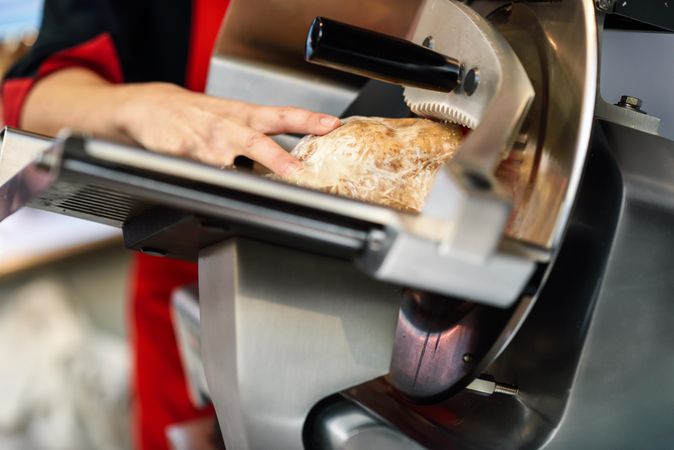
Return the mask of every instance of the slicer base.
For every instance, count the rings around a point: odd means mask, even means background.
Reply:
[[[202,350],[207,380],[228,449],[303,449],[302,433],[306,416],[315,404],[327,396],[384,374],[388,371],[401,295],[399,288],[372,280],[345,261],[241,239],[233,239],[201,251],[199,261],[199,283],[202,335]]]

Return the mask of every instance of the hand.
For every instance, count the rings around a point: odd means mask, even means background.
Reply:
[[[174,85],[163,83],[127,84],[120,93],[124,98],[117,110],[117,124],[129,138],[148,149],[175,155],[188,157],[217,166],[231,165],[237,156],[245,156],[258,162],[277,174],[286,175],[300,167],[300,163],[266,135],[287,133],[323,135],[339,126],[340,122],[336,117],[291,107],[269,107],[212,97],[192,92]]]

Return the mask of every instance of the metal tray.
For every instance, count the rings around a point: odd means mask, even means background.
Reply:
[[[535,270],[537,253],[511,242],[504,242],[487,260],[479,260],[444,249],[439,244],[446,223],[422,215],[418,216],[290,185],[249,173],[219,169],[195,162],[68,133],[53,142],[11,129],[4,129],[0,167],[20,151],[27,158],[26,148],[31,147],[33,158],[13,166],[14,175],[5,179],[0,189],[0,220],[23,206],[30,206],[123,228],[127,246],[134,249],[175,257],[195,259],[201,249],[233,236],[242,236],[317,253],[352,260],[363,270],[378,279],[503,307],[511,306]]]

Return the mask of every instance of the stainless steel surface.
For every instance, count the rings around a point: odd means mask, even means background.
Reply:
[[[524,138],[520,144],[517,173],[520,178],[513,183],[514,211],[507,229],[507,235],[547,248],[554,248],[550,262],[554,260],[576,192],[587,150],[596,84],[597,58],[596,26],[593,7],[585,2],[564,1],[544,3],[518,3],[492,16],[493,23],[503,34],[518,55],[534,85],[537,95],[523,131]],[[405,343],[411,355],[418,355],[426,348],[426,364],[421,366],[437,384],[428,388],[436,390],[443,386],[447,389],[455,383],[457,388],[475,376],[502,351],[523,322],[537,297],[526,297],[517,304],[509,321],[502,325],[502,334],[494,339],[492,347],[476,359],[472,372],[453,355],[458,364],[446,367],[428,357],[427,334],[418,330]],[[453,345],[475,345],[471,341],[478,338],[468,333],[460,340],[458,330],[465,331],[467,327],[459,325],[447,329],[458,331],[444,346],[439,332],[430,337],[438,337],[439,346],[436,355],[449,355],[460,350]],[[487,327],[474,327],[483,331]]]
[[[24,167],[30,163],[45,150],[49,147],[52,140],[45,137],[21,131],[13,128],[5,127],[0,133],[0,185],[4,184]]]
[[[621,95],[628,93],[642,99],[650,115],[660,118],[659,134],[669,139],[674,139],[674,90],[670,86],[670,80],[674,79],[674,58],[667,57],[674,46],[674,33],[664,33],[621,30],[603,30],[601,34],[601,74],[600,78],[601,96],[610,103],[614,103]]]
[[[597,291],[592,319],[579,358],[578,366],[558,430],[546,449],[566,449],[581,446],[588,448],[625,449],[641,448],[662,449],[671,448],[674,441],[671,414],[674,403],[674,357],[670,345],[674,340],[674,304],[671,299],[674,288],[674,267],[671,262],[674,245],[674,142],[625,127],[601,123],[597,131],[604,146],[611,152],[623,186],[619,193],[620,208],[603,278]]]
[[[596,35],[593,7],[585,2],[566,1],[553,3],[514,4],[512,16],[506,20],[496,20],[495,24],[517,53],[540,94],[526,124],[527,143],[519,153],[517,177],[512,188],[515,209],[507,223],[507,236],[548,249],[554,248],[563,232],[582,167],[593,108],[596,82]],[[438,185],[429,200],[433,214],[428,211],[421,217],[400,217],[396,229],[403,230],[388,248],[396,254],[387,258],[372,252],[364,258],[362,265],[370,272],[383,279],[411,284],[457,295],[475,295],[474,291],[454,291],[438,281],[443,279],[427,272],[417,271],[407,262],[420,258],[427,259],[432,267],[449,260],[442,268],[444,273],[457,267],[452,261],[472,261],[477,267],[489,259],[497,245],[507,212],[507,206],[496,197],[485,195],[472,195],[469,202],[466,187],[455,182],[463,176],[438,176]],[[510,294],[524,285],[528,270],[518,270],[518,281],[512,284]],[[501,305],[514,301],[514,297],[498,299]],[[433,277],[437,284],[427,285],[426,279]],[[560,20],[569,26],[559,26]],[[329,17],[329,12],[318,12]],[[338,19],[349,21],[347,16]]]
[[[498,394],[502,394],[511,396],[515,396],[519,394],[519,389],[515,386],[497,383],[496,383],[494,387],[494,393]]]
[[[628,95],[623,95],[620,99],[616,106],[620,106],[622,107],[640,111],[643,103],[642,100],[636,97]]]
[[[622,107],[617,105],[611,104],[601,98],[597,98],[596,105],[595,115],[600,118],[621,125],[630,127],[651,134],[658,135],[661,121],[660,118],[629,108]]]
[[[674,177],[674,142],[600,120],[595,128],[593,143],[578,199],[559,257],[531,313],[504,353],[485,371],[498,380],[515,380],[519,389],[518,396],[478,396],[463,392],[444,402],[428,406],[411,403],[392,392],[390,386],[379,379],[348,391],[349,396],[381,415],[383,419],[427,447],[437,449],[471,449],[586,448],[599,449],[670,448],[674,440],[670,411],[674,402],[674,357],[669,348],[674,339],[674,304],[670,301],[674,283],[671,254],[674,243],[671,231],[674,224]]]
[[[316,69],[304,63],[303,56],[306,33],[312,20],[317,16],[323,16],[387,34],[402,37],[406,35],[418,9],[419,0],[373,0],[366,2],[355,0],[346,0],[338,2],[325,2],[318,0],[299,0],[291,2],[279,2],[275,0],[233,0],[230,5],[227,16],[214,50],[215,55],[237,56],[248,59],[298,68],[302,71],[315,71]],[[318,72],[334,77],[344,77],[341,73],[334,71],[319,70]]]
[[[389,245],[384,248],[388,255],[370,249],[359,264],[367,271],[380,279],[471,298],[500,306],[512,305],[533,270],[533,265],[520,251],[514,253],[499,251],[499,243],[510,210],[504,192],[479,191],[475,180],[497,185],[491,174],[472,171],[440,175],[423,216],[415,217],[387,211]],[[340,90],[345,81],[337,72],[323,71],[319,77],[310,65],[299,61],[304,47],[305,34],[312,19],[320,15],[396,36],[404,36],[416,18],[419,2],[370,2],[363,4],[349,1],[338,5],[306,0],[282,5],[263,1],[234,3],[221,32],[212,63],[209,92],[214,95],[229,96],[248,101],[258,101],[276,97],[285,102],[292,100],[284,95],[299,96],[293,105],[308,106],[301,102],[318,101],[336,111],[342,109],[351,94]],[[493,113],[501,124],[509,122],[517,123],[526,109],[529,97],[522,98],[522,81],[506,69],[503,82],[510,84],[507,99],[508,112],[502,109]],[[468,150],[494,148],[490,136],[496,135],[493,123],[469,138]],[[479,35],[495,41],[497,56],[509,63],[508,67],[517,63],[497,35],[488,30]],[[485,67],[481,74],[481,86],[471,98],[477,105],[488,92],[489,69]],[[428,260],[426,266],[438,269],[419,271],[409,262],[413,260]],[[516,132],[508,128],[508,136],[499,146],[497,152],[505,151]],[[269,16],[277,18],[269,28],[252,27],[253,21],[267,21]],[[456,6],[461,12],[460,16],[481,20],[464,7]],[[436,25],[436,30],[446,36],[452,36],[451,27]],[[279,30],[280,19],[293,10],[294,14]],[[468,55],[478,55],[467,46],[462,46]],[[263,18],[256,11],[263,6],[267,12]],[[335,211],[335,203],[330,201],[327,210]],[[507,276],[496,276],[500,270],[506,270]],[[363,15],[363,8],[371,12],[376,15]],[[451,282],[446,279],[447,272],[453,274]],[[429,10],[432,2],[426,2],[424,7]],[[254,89],[250,83],[254,77],[256,81]],[[323,75],[331,77],[332,81],[326,81]],[[475,282],[483,275],[486,279]],[[483,61],[475,56],[476,63]]]
[[[595,107],[595,116],[607,121],[626,126],[652,134],[658,135],[660,126],[661,119],[642,111],[641,108],[643,101],[639,98],[627,95],[621,95],[620,100],[616,103],[604,101],[601,90],[602,86],[597,85],[597,97]],[[606,34],[604,27],[604,17],[600,16],[598,18],[599,40],[603,44]],[[600,67],[604,72],[606,69],[606,64],[602,63]],[[604,80],[607,78],[600,73],[599,78]],[[616,68],[612,67],[612,72],[616,73]],[[602,53],[602,60],[604,56]]]
[[[596,86],[597,54],[596,31],[592,6],[586,2],[564,1],[543,3],[518,3],[493,15],[491,19],[517,53],[534,85],[537,96],[522,132],[519,174],[525,176],[514,183],[515,209],[508,228],[508,235],[548,248],[558,249],[575,197],[587,150],[594,102],[594,90]],[[416,344],[417,356],[423,351],[449,355],[456,363],[443,367],[440,356],[434,366],[429,364],[427,371],[436,375],[428,379],[438,380],[452,369],[460,375],[445,379],[456,382],[461,379],[462,357],[461,347],[455,347],[460,339],[449,339],[453,343],[444,348],[425,343],[425,339],[442,334],[414,332],[405,343],[412,355]],[[475,358],[476,363],[486,365],[497,357],[514,337],[539,296],[540,292],[533,297],[524,297],[511,312],[510,320],[496,328],[502,330],[487,352]],[[380,390],[376,382],[371,389],[379,394],[373,394],[366,385],[358,388],[353,395],[358,400],[378,398],[382,402],[380,395],[391,395],[386,389]],[[460,437],[438,438],[435,448],[446,448],[447,442],[460,443],[466,436],[459,432]],[[469,344],[475,337],[468,333],[463,340],[464,345]],[[466,329],[459,323],[454,329],[457,334]],[[474,439],[465,439],[465,447],[470,448]],[[532,419],[532,427],[538,426],[539,419]],[[506,376],[502,379],[517,381],[516,377]],[[381,407],[385,410],[396,407],[390,405]],[[427,432],[444,434],[435,429]],[[479,433],[480,428],[475,428],[471,433]],[[553,262],[557,253],[553,250]],[[481,331],[491,328],[482,326]]]
[[[204,250],[200,255],[199,270],[203,355],[207,378],[227,446],[236,449],[302,449],[302,431],[305,419],[313,405],[325,397],[346,388],[384,374],[388,369],[400,296],[400,289],[373,280],[357,271],[347,262],[245,240],[232,240]]]
[[[390,209],[362,203],[344,198],[332,196],[243,172],[230,170],[223,170],[188,160],[166,156],[118,144],[94,140],[86,140],[85,147],[87,154],[100,161],[112,164],[118,164],[125,167],[141,169],[188,180],[197,181],[220,187],[239,191],[248,194],[291,203],[295,203],[329,212],[347,215],[362,220],[395,224],[399,221],[398,214]],[[324,225],[325,229],[330,229],[329,225]]]
[[[303,61],[303,52],[306,32],[314,17],[321,15],[400,37],[405,36],[415,15],[420,0],[404,1],[371,0],[366,3],[355,0],[347,0],[336,3],[311,0],[280,2],[273,0],[236,0],[231,2],[225,22],[216,43],[208,78],[207,94],[270,105],[297,106],[338,115],[342,113],[355,97],[364,80],[332,70],[315,68]]]
[[[51,144],[45,138],[5,127],[0,136],[0,222],[19,209],[30,204],[31,200],[47,192],[54,183],[57,175],[54,169],[42,164],[41,158],[49,153],[49,156],[56,156],[53,151],[45,153]]]
[[[361,269],[379,279],[469,298],[479,302],[505,307],[513,304],[535,267],[529,253],[519,252],[517,246],[500,249],[487,260],[475,260],[461,253],[439,248],[437,240],[416,237],[418,231],[439,238],[443,230],[433,230],[433,220],[289,185],[255,175],[233,171],[225,171],[194,162],[116,144],[85,138],[65,136],[54,144],[56,182],[49,190],[30,200],[31,206],[119,227],[156,204],[202,215],[252,232],[264,239],[264,234],[272,233],[279,239],[310,241],[319,246],[314,251],[325,251],[326,247],[343,250],[354,258]],[[466,234],[466,242],[476,237]],[[370,245],[378,240],[382,245]]]
[[[139,199],[132,190],[126,187],[119,189],[115,186],[124,183],[124,176],[118,172],[107,173],[110,182],[105,181],[105,176],[99,177],[98,168],[80,164],[72,163],[67,169],[59,171],[59,176],[54,181],[53,185],[43,193],[33,198],[28,205],[37,209],[41,209],[115,227],[121,228],[126,220],[149,207],[149,202]]]
[[[505,19],[498,19],[493,22],[518,55],[535,87],[537,97],[525,126],[526,143],[517,154],[515,179],[511,187],[514,208],[507,225],[506,234],[515,239],[548,249],[554,249],[563,233],[582,168],[593,109],[597,62],[596,33],[593,7],[587,2],[564,1],[551,3],[514,4],[512,13]],[[395,247],[397,261],[390,258],[385,262],[381,255],[367,256],[363,265],[369,272],[388,280],[395,280],[401,283],[414,283],[415,278],[408,275],[412,267],[404,262],[433,255],[432,261],[443,262],[446,253],[458,260],[485,261],[496,247],[507,209],[497,198],[473,196],[469,202],[463,202],[467,197],[465,186],[457,186],[456,181],[462,175],[438,177],[438,184],[428,203],[436,216],[451,219],[439,220],[427,211],[425,216],[413,218],[398,215],[396,228],[404,230]],[[242,25],[230,17],[221,37],[225,50],[218,55],[235,55],[234,49],[245,47],[250,64],[268,63],[270,55],[262,56],[250,51],[251,46],[236,43],[245,41]],[[315,10],[303,3],[302,11],[309,11],[394,34],[390,29],[384,29],[354,19],[353,10],[343,16]],[[263,48],[272,48],[271,30],[254,30],[265,36],[257,41],[264,43]],[[242,2],[239,6],[246,14],[243,24],[255,17],[248,5]],[[433,285],[434,289],[460,296],[445,286]],[[233,36],[226,31],[232,25],[240,28]],[[520,279],[515,285],[522,287],[524,280]],[[276,29],[278,36],[287,35]],[[451,191],[458,195],[451,198]]]
[[[109,225],[120,227],[126,218],[136,209],[141,209],[141,204],[130,196],[110,190],[93,183],[88,185],[80,179],[73,180],[70,172],[62,167],[64,149],[52,139],[19,130],[7,128],[3,131],[2,147],[0,157],[0,193],[0,221],[20,207],[27,206],[81,218]]]
[[[120,227],[128,219],[156,204],[202,213],[207,216],[246,222],[264,228],[269,226],[290,234],[298,232],[305,236],[310,234],[338,245],[356,250],[362,248],[367,237],[365,231],[342,226],[320,219],[305,218],[297,222],[297,217],[280,211],[274,212],[267,206],[256,205],[209,192],[209,188],[235,189],[250,194],[269,194],[272,198],[293,199],[292,186],[284,185],[252,175],[221,170],[193,162],[110,143],[78,138],[66,138],[51,147],[56,155],[54,173],[59,174],[53,184],[25,199],[33,207],[84,218]],[[295,194],[308,194],[313,204],[322,204],[320,196],[329,201],[334,198],[309,191],[295,190]],[[24,176],[33,174],[37,170],[29,167],[26,174],[20,173],[15,176],[17,182],[22,181]],[[12,202],[3,202],[3,207],[8,207]],[[14,181],[10,180],[5,186],[11,186]],[[362,206],[369,206],[357,204],[355,210]],[[195,182],[202,184],[195,188]]]
[[[481,306],[472,303],[421,292],[406,290],[403,297],[389,373],[386,378],[391,385],[412,399],[426,403],[440,401],[460,391],[480,375],[512,338],[533,304],[532,297],[525,297],[514,307],[506,310]]]
[[[328,82],[311,74],[306,74],[281,67],[264,65],[263,63],[229,57],[216,56],[211,61],[208,84],[206,91],[209,95],[271,106],[295,106],[339,116],[357,96],[359,85],[335,82]]]
[[[358,406],[338,396],[332,399],[326,404],[319,404],[309,420],[314,423],[308,423],[307,434],[310,442],[305,442],[305,448],[312,450],[373,450],[377,449],[396,450],[424,450],[421,446],[405,436],[398,431],[385,424]]]
[[[200,409],[210,406],[210,401],[208,387],[201,355],[201,323],[197,285],[189,285],[175,289],[171,295],[171,317],[183,370],[186,380],[188,394],[191,401],[194,406]]]
[[[514,253],[498,252],[489,256],[484,260],[475,260],[473,256],[450,250],[444,250],[439,243],[417,237],[408,231],[388,229],[384,240],[377,246],[368,246],[357,262],[364,270],[379,279],[396,283],[419,289],[442,293],[460,298],[466,298],[479,303],[505,308],[515,303],[535,269],[535,262],[522,255]],[[478,237],[466,230],[464,236],[465,242],[471,242]],[[481,219],[488,220],[489,216]]]
[[[519,2],[493,15],[491,20],[517,54],[534,86],[536,95],[522,131],[528,137],[524,148],[513,156],[516,175],[511,187],[513,194],[513,209],[506,232],[508,236],[546,248],[558,248],[574,201],[586,154],[591,130],[597,80],[598,60],[596,18],[592,2],[565,0],[558,2]],[[511,164],[501,167],[512,171]]]
[[[467,95],[463,88],[448,94],[442,94],[422,89],[409,87],[405,89],[405,98],[412,111],[422,115],[427,115],[456,122],[474,128],[483,120],[490,109],[504,111],[508,110],[511,117],[492,120],[499,115],[494,111],[489,124],[494,127],[492,141],[504,140],[488,148],[498,154],[487,165],[492,169],[500,159],[499,150],[503,154],[509,150],[508,136],[517,131],[534,94],[520,63],[507,44],[485,19],[470,8],[458,2],[443,0],[426,0],[422,6],[420,15],[414,25],[412,41],[420,44],[432,35],[434,50],[445,55],[450,55],[460,60],[466,74],[477,68],[480,72],[480,86],[473,95]],[[465,145],[461,152],[467,152]]]
[[[446,94],[407,86],[404,93],[405,100],[412,111],[420,115],[449,120],[475,128],[465,139],[459,152],[447,166],[447,171],[437,178],[424,209],[424,214],[433,218],[452,219],[453,224],[441,241],[444,249],[466,254],[475,259],[487,259],[497,245],[510,212],[510,203],[507,193],[499,188],[499,183],[493,176],[495,168],[510,149],[529,107],[534,94],[531,84],[517,58],[507,43],[484,18],[468,7],[457,2],[442,0],[428,0],[423,3],[419,17],[415,23],[412,42],[421,43],[429,36],[433,37],[435,51],[458,58],[468,68],[477,67],[480,71],[480,88],[472,95],[467,95],[462,89]]]
[[[525,128],[521,161],[523,178],[515,182],[515,210],[508,228],[509,235],[546,247],[555,247],[561,238],[576,192],[587,149],[596,83],[597,57],[596,29],[593,9],[586,3],[565,1],[553,3],[515,4],[510,11],[493,18],[495,24],[518,54],[535,86],[537,96]],[[522,323],[534,303],[535,297],[522,299],[489,350],[480,358],[476,358],[475,372],[466,371],[461,364],[450,366],[457,374],[444,380],[447,389],[465,376],[463,383],[484,368],[479,366],[493,360],[505,347]],[[423,332],[406,341],[410,354],[419,354],[426,346]],[[427,365],[429,373],[448,374],[450,369],[436,363]],[[456,350],[453,346],[457,341],[442,347],[439,355]],[[432,389],[442,386],[443,376],[429,377],[439,383]],[[468,334],[463,341],[469,343],[475,337]]]
[[[525,169],[519,171],[520,179],[513,184],[513,209],[506,232],[507,236],[528,242],[538,248],[552,248],[545,270],[534,294],[523,295],[513,307],[511,315],[494,343],[476,369],[483,371],[481,364],[488,364],[499,356],[520,329],[537,300],[557,257],[576,197],[588,150],[591,132],[597,79],[598,61],[596,20],[590,3],[566,0],[558,3],[540,3],[534,2],[513,4],[510,10],[501,10],[505,17],[496,12],[491,19],[521,59],[537,93],[523,129],[514,152],[521,151],[521,164]]]

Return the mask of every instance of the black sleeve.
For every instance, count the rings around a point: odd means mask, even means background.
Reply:
[[[7,73],[6,78],[33,77],[42,63],[55,53],[79,45],[104,33],[110,34],[114,43],[126,82],[163,81],[184,85],[188,49],[191,15],[191,1],[184,0],[45,0],[41,25],[37,41],[30,51]]]

